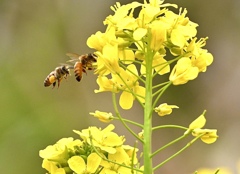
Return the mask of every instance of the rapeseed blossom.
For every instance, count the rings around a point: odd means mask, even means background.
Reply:
[[[109,123],[113,118],[113,117],[112,113],[103,112],[96,110],[95,113],[92,113],[91,111],[90,115],[92,115],[97,118],[101,121],[107,123]]]
[[[152,69],[152,73],[156,72],[159,75],[164,75],[170,72],[169,80],[175,85],[180,85],[196,78],[200,72],[205,72],[207,68],[213,61],[213,56],[207,50],[202,48],[205,44],[207,38],[203,38],[198,41],[196,36],[197,32],[196,27],[199,25],[189,20],[187,16],[187,10],[180,8],[178,13],[174,13],[166,7],[177,8],[176,4],[163,4],[163,1],[155,0],[151,0],[148,4],[145,0],[144,3],[134,2],[122,6],[118,1],[112,8],[114,14],[107,16],[104,22],[106,26],[105,32],[97,32],[89,37],[87,41],[88,46],[96,50],[95,54],[98,56],[97,68],[95,72],[98,76],[97,82],[99,86],[99,90],[95,90],[95,92],[103,92],[108,91],[118,93],[122,91],[119,102],[120,106],[124,109],[130,109],[133,105],[133,101],[138,97],[138,101],[143,104],[145,103],[145,85],[138,85],[141,83],[146,83],[144,77],[146,77],[146,67],[150,62]],[[165,59],[167,49],[174,57],[171,59]],[[136,9],[140,9],[138,16],[134,13]],[[136,69],[135,64],[141,64],[140,69]],[[170,64],[176,64],[171,70]],[[132,70],[133,68],[137,70]]]
[[[122,173],[129,171],[131,174],[131,167],[138,165],[138,161],[137,154],[138,149],[134,147],[128,145],[124,145],[125,138],[123,136],[119,136],[113,132],[114,126],[111,124],[104,129],[102,129],[95,127],[90,127],[81,131],[73,131],[79,135],[80,135],[81,139],[74,140],[72,137],[68,138],[63,138],[54,144],[47,147],[39,152],[40,157],[43,158],[42,167],[46,169],[49,173],[54,174],[64,174],[68,173],[85,174],[93,174],[96,172],[103,174],[108,171],[114,171]]]
[[[163,116],[168,115],[172,113],[172,109],[175,108],[180,108],[178,106],[174,105],[169,105],[166,103],[162,103],[164,104],[160,104],[158,107],[154,108],[155,112],[157,112],[159,116]]]
[[[189,133],[191,131],[193,136],[198,137],[199,135],[201,139],[204,143],[209,144],[214,143],[217,139],[218,138],[217,131],[216,129],[202,129],[206,123],[206,119],[204,115],[206,111],[204,111],[203,114],[202,114],[189,125],[189,129],[185,132],[185,134]]]

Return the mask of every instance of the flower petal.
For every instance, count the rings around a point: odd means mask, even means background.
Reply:
[[[69,167],[74,171],[74,172],[78,174],[82,174],[86,169],[86,165],[82,157],[78,156],[74,156],[72,157],[68,160]]]
[[[89,155],[87,159],[87,171],[91,173],[95,173],[95,172],[99,166],[101,162],[101,157],[100,157],[95,153],[93,153]]]
[[[123,91],[120,97],[120,99],[119,103],[122,108],[128,110],[126,109],[130,109],[133,105],[133,102],[134,98],[132,94],[128,92]]]
[[[196,119],[189,125],[189,129],[192,129],[201,128],[205,125],[206,121],[206,120],[203,114],[201,115]]]

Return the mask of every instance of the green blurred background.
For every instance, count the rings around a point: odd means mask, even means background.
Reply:
[[[93,90],[98,88],[95,82],[96,78],[91,71],[83,79],[81,83],[77,83],[73,77],[62,83],[59,89],[44,88],[43,83],[44,79],[54,68],[69,59],[64,54],[68,52],[85,53],[92,52],[86,45],[86,41],[89,36],[97,31],[105,31],[102,22],[106,16],[113,13],[109,7],[114,4],[115,0],[43,0],[39,1],[25,0],[0,0],[0,7],[0,98],[0,173],[10,174],[19,173],[23,174],[46,173],[41,167],[41,160],[37,152],[63,137],[77,137],[71,130],[76,129],[80,130],[89,126],[97,126],[106,127],[87,114],[96,110],[112,111],[111,97],[110,93],[94,94]],[[215,0],[169,0],[165,2],[175,3],[188,9],[188,15],[191,20],[199,24],[198,31],[198,37],[208,36],[207,49],[216,57],[213,65],[209,67],[206,73],[201,73],[198,79],[182,86],[169,88],[172,90],[166,93],[164,102],[177,105],[181,108],[174,111],[173,115],[163,118],[155,117],[154,121],[155,125],[166,123],[167,124],[173,123],[186,126],[207,108],[207,128],[217,128],[220,136],[217,142],[211,145],[207,145],[199,141],[178,157],[160,169],[158,173],[191,173],[199,167],[214,167],[225,166],[230,168],[236,173],[236,163],[240,158],[240,141],[239,137],[240,127],[239,117],[240,113],[240,61],[239,57],[240,53],[240,0],[223,1]],[[154,133],[154,149],[182,133],[172,130]],[[135,120],[142,120],[141,108],[136,103],[132,111],[124,112],[124,115]],[[157,157],[156,163],[171,155],[188,141],[184,141],[165,151]],[[116,132],[121,135],[125,134],[129,144],[133,145],[134,140],[121,125],[116,123]],[[123,4],[131,1],[119,0]]]

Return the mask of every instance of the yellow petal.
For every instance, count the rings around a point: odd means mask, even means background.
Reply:
[[[89,155],[87,159],[87,171],[90,173],[95,173],[95,172],[99,166],[101,162],[101,157],[100,157],[95,153],[93,153]]]
[[[145,94],[146,90],[145,87],[140,86],[136,86],[134,89],[134,91],[137,95],[137,97],[141,103],[145,103]]]
[[[179,30],[175,29],[173,29],[171,35],[171,40],[173,44],[181,48],[185,45],[186,41],[185,38]]]
[[[206,121],[206,120],[204,116],[205,115],[201,115],[196,119],[189,125],[189,129],[192,129],[201,128],[205,125]]]
[[[69,167],[71,168],[71,171],[72,169],[75,173],[79,174],[82,174],[86,169],[86,165],[83,159],[84,158],[82,158],[79,156],[74,156],[72,157],[68,160]]]
[[[109,132],[104,135],[104,139],[102,143],[103,144],[106,146],[110,146],[114,147],[119,146],[123,144],[123,142],[122,138],[117,135],[117,134],[113,132]]]
[[[135,58],[134,52],[131,50],[122,50],[120,51],[119,49],[119,59],[124,61],[123,62],[123,63],[128,64],[129,64],[133,62]]]
[[[170,67],[167,61],[160,55],[158,55],[154,56],[154,58],[153,63],[152,63],[155,68],[154,68],[157,73],[158,71],[158,74],[162,75],[167,73],[170,72]]]
[[[120,97],[120,99],[119,103],[122,108],[126,110],[131,108],[132,107],[134,98],[132,94],[128,92],[123,91]]]
[[[204,143],[209,144],[210,144],[214,143],[217,139],[218,138],[217,134],[217,130],[215,129],[209,129],[211,130],[205,129],[206,130],[206,134],[201,137],[201,139]]]
[[[51,173],[52,173],[58,169],[58,167],[57,167],[55,162],[49,161],[46,159],[44,159],[42,163],[42,168],[43,168],[50,172]]]
[[[134,40],[138,40],[137,41],[142,39],[147,33],[147,29],[141,28],[139,28],[135,30],[133,34],[133,35]]]

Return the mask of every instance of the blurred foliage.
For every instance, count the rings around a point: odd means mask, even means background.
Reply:
[[[92,51],[85,44],[87,38],[98,30],[103,31],[104,27],[102,22],[111,12],[109,6],[115,4],[114,0],[94,0],[90,1],[80,0],[43,0],[39,1],[23,0],[0,0],[0,66],[1,70],[0,77],[0,155],[1,173],[45,173],[41,166],[41,160],[38,155],[38,151],[64,137],[73,136],[72,130],[85,128],[91,125],[103,126],[87,114],[97,109],[111,112],[111,97],[107,94],[94,94],[93,90],[98,88],[95,82],[96,78],[91,71],[83,79],[81,83],[77,83],[73,77],[61,83],[60,89],[44,88],[43,83],[44,79],[54,68],[69,59],[64,55],[68,52],[85,53]],[[195,81],[183,86],[171,87],[172,91],[165,94],[167,103],[178,105],[181,109],[175,112],[172,116],[161,119],[157,117],[154,121],[155,124],[167,123],[171,120],[181,124],[187,125],[205,109],[207,109],[206,117],[209,125],[218,129],[220,137],[216,144],[208,147],[200,142],[191,148],[181,156],[173,160],[173,164],[166,165],[161,171],[167,173],[172,173],[176,169],[181,173],[190,173],[200,167],[210,167],[225,166],[234,168],[237,160],[240,156],[239,152],[240,140],[234,138],[240,130],[239,123],[240,109],[239,105],[240,69],[239,49],[240,43],[240,15],[239,11],[240,0],[230,0],[226,2],[220,2],[216,0],[198,0],[193,1],[183,0],[169,0],[165,2],[175,3],[188,9],[188,16],[199,25],[198,32],[199,37],[209,36],[207,48],[216,57],[213,65]],[[132,112],[125,114],[138,119],[142,119],[140,107],[136,105]],[[167,134],[173,135],[178,132],[163,132],[167,135],[160,143],[169,141]],[[116,128],[120,134],[127,134],[120,126]],[[192,153],[195,148],[199,148],[199,153]],[[156,138],[164,133],[155,134]],[[123,4],[131,1],[119,1]],[[166,151],[166,156],[173,153]],[[134,142],[133,138],[129,143]],[[226,152],[226,145],[229,150]],[[163,156],[158,159],[162,160]]]

